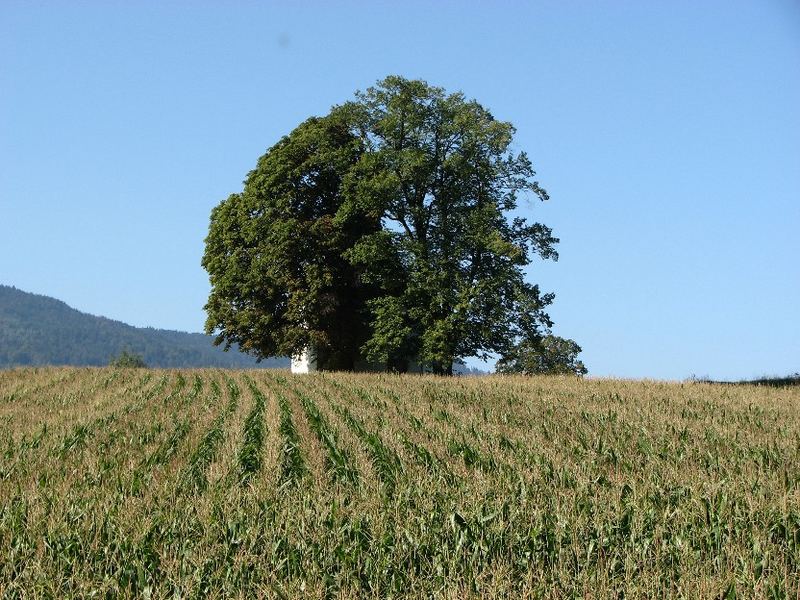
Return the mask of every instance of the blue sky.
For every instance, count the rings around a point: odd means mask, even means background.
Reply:
[[[800,371],[800,4],[789,0],[753,2],[298,2],[4,2],[0,13],[0,282],[62,299],[78,309],[135,324],[194,331],[202,330],[208,282],[200,263],[211,207],[235,191],[263,151],[307,117],[321,113],[390,73],[424,80],[452,91],[460,90],[517,127],[516,148],[528,152],[552,201],[523,207],[528,216],[551,226],[561,241],[559,262],[533,264],[529,277],[557,295],[552,311],[558,334],[578,340],[592,375],[681,379],[693,374],[729,379]]]

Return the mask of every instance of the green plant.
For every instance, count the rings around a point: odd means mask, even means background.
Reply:
[[[142,356],[125,350],[117,356],[111,359],[109,366],[117,368],[148,368]]]

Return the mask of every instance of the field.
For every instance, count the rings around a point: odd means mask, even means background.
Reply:
[[[410,376],[331,374],[294,376],[282,371],[55,369],[0,370],[0,597],[128,597],[321,597],[567,598],[574,597],[797,598],[800,587],[800,389],[562,378],[441,378]]]

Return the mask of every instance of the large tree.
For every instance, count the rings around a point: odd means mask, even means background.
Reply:
[[[380,216],[385,226],[381,231],[363,237],[347,255],[363,272],[363,278],[381,287],[381,292],[370,303],[373,318],[372,335],[363,349],[374,359],[399,362],[413,356],[437,373],[450,373],[455,359],[471,356],[488,357],[490,353],[506,353],[518,337],[531,335],[551,324],[543,309],[553,299],[525,281],[523,270],[536,254],[545,259],[558,259],[551,229],[539,223],[529,223],[514,213],[521,195],[546,200],[547,195],[534,178],[535,174],[527,155],[510,150],[515,129],[510,123],[496,120],[487,109],[459,93],[447,95],[442,89],[399,77],[389,77],[345,106],[366,148],[352,175],[346,179],[346,202],[357,211]]]
[[[547,226],[528,222],[517,211],[520,198],[548,199],[525,153],[511,150],[515,129],[510,123],[496,120],[488,110],[476,102],[421,82],[392,76],[356,96],[355,100],[334,108],[327,117],[307,121],[266,153],[246,181],[243,193],[233,195],[214,210],[203,263],[210,275],[212,290],[208,305],[207,331],[218,333],[218,343],[235,343],[257,355],[296,354],[309,345],[335,357],[322,367],[351,367],[356,358],[364,357],[402,371],[414,359],[437,373],[449,374],[458,358],[513,353],[517,340],[541,338],[552,324],[544,309],[554,298],[525,280],[524,268],[536,257],[556,260],[555,239]]]
[[[238,344],[243,350],[261,358],[277,355],[298,356],[307,346],[316,348],[323,367],[351,369],[369,333],[366,303],[370,292],[344,254],[360,239],[379,230],[380,222],[361,213],[338,214],[343,201],[342,181],[363,154],[363,141],[354,135],[342,111],[333,111],[328,117],[308,119],[266,152],[246,178],[243,192],[232,195],[213,210],[202,263],[209,275],[212,288],[207,305],[206,332],[217,334],[216,343]]]

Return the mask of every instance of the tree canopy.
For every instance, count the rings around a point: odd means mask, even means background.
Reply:
[[[525,153],[511,150],[515,127],[497,119],[484,107],[460,93],[449,94],[424,82],[390,76],[320,118],[309,119],[268,150],[245,180],[244,191],[231,196],[213,210],[203,263],[209,274],[212,288],[208,303],[207,332],[217,334],[217,343],[236,344],[258,356],[297,355],[309,345],[319,349],[323,368],[351,368],[360,357],[403,371],[413,359],[437,373],[450,373],[455,360],[471,356],[508,355],[519,341],[546,334],[552,324],[544,309],[554,298],[525,280],[523,269],[536,257],[557,260],[556,239],[547,225],[529,222],[516,211],[521,197],[548,200]]]

